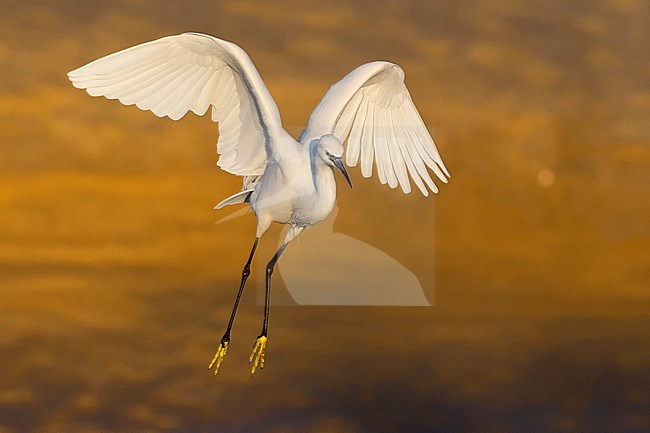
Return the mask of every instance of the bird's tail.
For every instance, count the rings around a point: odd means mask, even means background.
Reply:
[[[249,175],[243,177],[243,187],[241,191],[223,200],[214,207],[214,209],[220,209],[228,205],[241,204],[250,202],[250,197],[252,193],[255,189],[260,180],[261,175]]]
[[[250,197],[254,189],[248,189],[237,193],[223,200],[216,205],[213,209],[220,209],[228,205],[240,204],[245,203],[250,203]]]

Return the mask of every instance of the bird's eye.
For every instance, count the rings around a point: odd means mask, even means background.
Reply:
[[[329,151],[326,151],[326,155],[329,157],[331,157],[331,155]]]

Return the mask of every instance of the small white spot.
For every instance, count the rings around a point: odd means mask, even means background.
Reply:
[[[555,181],[555,175],[554,171],[548,168],[546,168],[539,171],[537,175],[537,181],[540,186],[547,188],[553,185]]]

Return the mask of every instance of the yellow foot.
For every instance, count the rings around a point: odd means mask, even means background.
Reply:
[[[227,353],[228,346],[230,341],[223,338],[218,349],[208,368],[209,370],[215,367],[214,372],[214,376],[215,378],[223,361]]]
[[[258,365],[263,370],[265,363],[265,350],[268,338],[264,335],[258,336],[251,354],[249,357],[249,364],[251,364],[251,377],[255,372]]]

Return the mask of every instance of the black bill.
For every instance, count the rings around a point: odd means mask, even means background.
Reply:
[[[334,165],[343,175],[351,188],[352,188],[352,184],[349,176],[342,161],[342,158],[331,157],[331,160]]]

